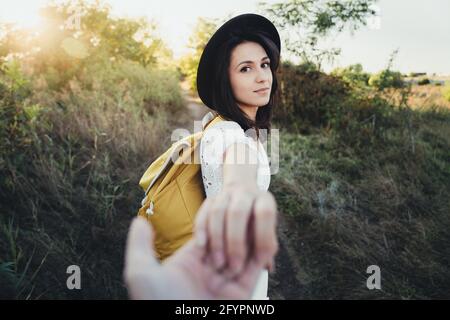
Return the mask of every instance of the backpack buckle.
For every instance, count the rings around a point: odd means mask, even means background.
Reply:
[[[153,208],[154,206],[153,201],[150,201],[150,204],[148,209],[146,210],[146,214],[149,215],[153,215],[154,213]]]

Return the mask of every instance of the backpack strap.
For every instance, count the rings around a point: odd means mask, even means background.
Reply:
[[[189,141],[183,140],[173,145],[172,150],[161,167],[160,171],[158,172],[149,184],[145,193],[145,195],[147,195],[149,191],[154,184],[171,163],[173,158],[175,154],[180,152],[180,147],[189,147],[190,145]]]
[[[212,112],[208,112],[202,119],[202,126],[203,130],[206,129],[206,128],[215,117],[214,113]]]
[[[217,121],[226,120],[218,114],[214,114],[213,112],[209,112],[203,117],[202,122],[203,131],[207,129],[206,128],[214,123],[219,122]]]

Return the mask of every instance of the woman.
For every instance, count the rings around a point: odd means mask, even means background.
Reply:
[[[261,131],[270,130],[271,115],[275,93],[277,89],[276,71],[279,63],[280,47],[280,40],[278,32],[272,23],[264,17],[254,14],[244,14],[231,19],[215,32],[204,49],[197,72],[197,84],[199,96],[205,104],[215,111],[207,114],[203,120],[204,125],[215,116],[220,116],[224,121],[218,122],[208,127],[203,134],[200,151],[202,176],[209,207],[209,214],[196,220],[196,238],[206,237],[212,263],[231,277],[238,276],[250,255],[256,255],[261,265],[271,269],[274,263],[273,259],[278,247],[276,236],[276,206],[273,196],[267,191],[270,183],[270,168],[266,152],[261,142]],[[267,299],[268,271],[263,269],[252,296],[253,299]],[[254,236],[248,240],[248,233]]]

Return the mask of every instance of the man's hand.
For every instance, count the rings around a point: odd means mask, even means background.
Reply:
[[[261,271],[261,267],[254,259],[250,259],[241,273],[232,278],[227,277],[222,273],[218,272],[213,266],[204,259],[206,252],[206,239],[202,234],[191,240],[161,264],[154,258],[153,243],[153,231],[150,224],[143,217],[137,217],[132,223],[129,231],[126,249],[124,277],[131,299],[249,299],[255,286],[258,277]],[[201,206],[199,213],[203,210],[203,215],[205,207]]]

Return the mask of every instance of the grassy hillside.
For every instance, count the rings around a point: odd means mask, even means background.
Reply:
[[[315,72],[290,72],[285,69],[280,81],[295,84],[310,83],[300,91],[285,86],[274,126],[281,130],[280,153],[280,172],[273,176],[271,187],[279,204],[281,249],[277,259],[277,272],[271,276],[269,293],[272,298],[321,298],[328,299],[351,298],[448,298],[449,279],[450,201],[450,114],[448,109],[431,106],[412,107],[387,99],[385,95],[346,86],[337,78]],[[93,64],[58,90],[49,89],[44,77],[24,74],[18,64],[3,64],[0,85],[1,116],[0,201],[0,297],[5,298],[34,299],[51,298],[127,298],[122,281],[123,252],[127,227],[138,208],[142,192],[137,184],[146,166],[168,145],[172,129],[191,121],[182,99],[177,75],[167,71],[145,68],[129,61],[99,69]],[[67,267],[74,264],[82,269],[82,291],[71,291],[66,289]],[[382,290],[369,291],[366,287],[368,265],[377,265],[381,268]],[[153,90],[159,83],[167,90]]]
[[[125,298],[126,294],[122,282],[123,254],[126,235],[130,220],[137,212],[142,193],[137,184],[147,165],[170,141],[171,130],[176,125],[177,113],[182,111],[182,101],[177,76],[167,72],[146,69],[135,63],[114,64],[103,70],[88,70],[78,79],[74,79],[58,91],[50,90],[43,78],[29,78],[21,74],[17,65],[3,65],[0,81],[0,146],[2,151],[0,159],[0,297],[25,299],[54,298]],[[66,289],[67,267],[74,264],[80,266],[82,273],[82,291]],[[164,86],[165,91],[155,90],[155,83]]]

